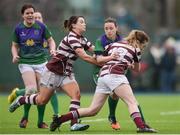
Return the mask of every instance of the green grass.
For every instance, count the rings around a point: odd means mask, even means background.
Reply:
[[[145,118],[148,124],[159,131],[158,134],[180,134],[180,95],[163,95],[157,94],[159,95],[153,94],[148,95],[141,94],[137,94],[136,96],[141,106],[145,116]],[[112,130],[108,121],[107,122],[108,109],[107,102],[106,104],[97,116],[93,117],[86,118],[82,118],[82,123],[86,123],[90,125],[89,129],[85,131],[71,132],[69,129],[69,123],[66,123],[61,126],[60,132],[57,131],[52,133],[58,134],[136,134],[136,128],[129,115],[127,108],[121,100],[118,104],[117,110],[116,112],[117,118],[121,125],[121,130],[117,131]],[[37,129],[37,111],[35,106],[33,106],[30,112],[28,127],[25,129],[20,129],[18,125],[19,121],[22,117],[23,109],[21,108],[18,109],[13,113],[8,112],[8,108],[7,97],[6,95],[0,95],[0,134],[52,134],[48,129]],[[60,112],[61,114],[67,112],[70,100],[67,96],[63,95],[59,95],[59,100]],[[81,107],[87,107],[90,103],[93,95],[82,94],[81,103]],[[44,117],[46,123],[50,124],[52,115],[53,114],[51,105],[49,103],[46,108],[45,119]]]

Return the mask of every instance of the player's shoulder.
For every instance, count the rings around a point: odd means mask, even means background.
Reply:
[[[23,26],[25,25],[21,22],[19,22],[19,23],[15,25],[14,29],[17,29],[25,27]]]
[[[39,21],[35,21],[34,25],[32,25],[36,28],[45,28],[47,26],[45,24]]]

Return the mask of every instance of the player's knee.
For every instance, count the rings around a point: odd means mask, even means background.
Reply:
[[[26,95],[31,95],[37,93],[37,89],[32,87],[28,87],[30,88],[26,88],[25,96]]]
[[[39,98],[37,102],[38,105],[43,105],[47,104],[48,101],[44,98],[42,97],[43,98]]]

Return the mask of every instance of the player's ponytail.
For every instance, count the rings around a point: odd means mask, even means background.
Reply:
[[[64,23],[64,28],[67,29],[68,29],[68,20],[65,20]]]
[[[149,41],[149,37],[144,31],[138,30],[132,30],[129,34],[129,35],[124,39],[128,41],[128,44],[136,48],[140,48],[141,51],[144,49]]]
[[[85,18],[82,16],[71,16],[69,19],[64,21],[64,28],[70,31],[74,28],[73,27],[72,24],[76,24],[79,17]]]

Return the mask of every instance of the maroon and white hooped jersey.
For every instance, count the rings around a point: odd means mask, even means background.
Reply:
[[[100,75],[101,77],[108,74],[125,74],[127,69],[128,69],[128,64],[131,64],[135,62],[139,62],[141,58],[141,53],[139,48],[134,48],[134,47],[129,45],[126,41],[119,41],[121,42],[116,42],[109,45],[105,47],[105,51],[106,51],[108,55],[110,55],[115,52],[119,54],[119,58],[117,59],[112,60],[107,62],[101,69]]]
[[[59,74],[70,75],[73,71],[73,64],[78,57],[75,51],[78,48],[84,48],[82,49],[87,50],[93,45],[84,37],[79,35],[74,32],[70,31],[68,35],[64,37],[64,38],[60,43],[57,49],[57,55],[50,60],[47,65],[47,68],[51,71],[57,74]]]

